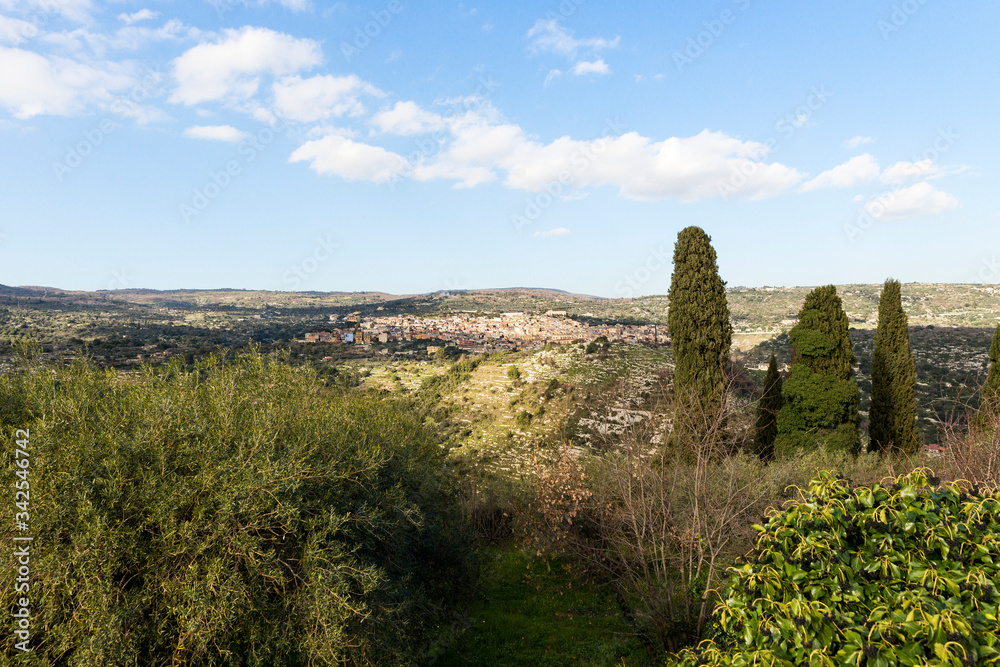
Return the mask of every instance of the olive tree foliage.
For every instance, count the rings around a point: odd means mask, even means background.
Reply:
[[[0,377],[0,432],[9,440],[17,428],[30,433],[31,565],[32,651],[37,664],[92,665],[192,664],[197,665],[409,664],[431,647],[434,629],[469,587],[472,561],[441,451],[409,414],[393,403],[326,388],[311,370],[290,367],[252,352],[229,365],[210,358],[187,371],[180,362],[127,374],[96,370],[82,360],[65,369],[28,363]],[[11,489],[18,473],[8,450],[0,461],[0,484]],[[0,653],[12,655],[12,633],[0,635]],[[14,569],[12,550],[5,548],[0,564],[8,573]],[[15,594],[11,586],[2,587],[2,603],[9,609]],[[0,539],[11,545],[12,521],[4,521]]]

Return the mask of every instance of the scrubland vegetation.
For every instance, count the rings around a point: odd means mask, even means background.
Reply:
[[[473,587],[476,561],[455,500],[458,480],[443,462],[442,450],[406,407],[324,387],[315,374],[250,352],[228,364],[209,359],[186,371],[179,362],[125,376],[95,369],[83,361],[58,369],[24,359],[17,369],[0,377],[0,417],[6,441],[12,441],[15,427],[30,431],[31,465],[32,604],[34,664],[103,665],[198,664],[408,664],[432,651]],[[14,489],[15,475],[12,452],[5,452],[3,488]],[[11,633],[0,636],[6,660],[15,659]],[[12,550],[4,549],[4,572],[16,569]],[[4,542],[11,545],[12,525],[5,520]],[[4,604],[9,605],[14,591],[4,586]]]
[[[602,337],[538,349],[472,355],[444,346],[434,356],[382,357],[335,344],[295,345],[283,337],[292,325],[266,317],[237,329],[175,328],[169,323],[138,325],[122,334],[109,321],[80,323],[100,336],[86,343],[42,330],[37,344],[3,311],[6,362],[0,373],[0,430],[6,444],[29,432],[30,470],[18,465],[10,446],[0,456],[0,489],[30,481],[30,525],[17,527],[6,513],[0,540],[31,534],[31,652],[20,656],[12,631],[0,635],[0,664],[75,665],[842,665],[985,665],[1000,662],[996,637],[1000,608],[1000,330],[913,328],[906,314],[927,301],[888,280],[880,299],[863,289],[770,290],[781,306],[791,293],[800,296],[794,328],[742,353],[731,347],[749,302],[763,308],[765,290],[723,289],[707,234],[689,227],[675,251],[670,345],[632,345]],[[184,309],[195,293],[165,305],[160,294],[135,292],[128,308]],[[859,299],[880,312],[878,332],[852,330]],[[225,316],[246,315],[256,294],[226,293]],[[357,294],[344,299],[350,308],[383,308],[387,300]],[[19,565],[14,550],[4,549],[0,564],[8,576]],[[5,584],[0,602],[15,609],[20,594]],[[247,344],[248,330],[271,333],[267,343]],[[940,456],[930,457],[920,444],[941,444]],[[743,300],[734,314],[727,300],[733,293]],[[422,309],[439,307],[438,298],[425,297]],[[567,307],[594,306],[566,296]]]
[[[15,368],[0,377],[0,417],[7,442],[17,427],[31,429],[32,532],[37,539],[34,658],[41,664],[593,664],[664,664],[672,653],[711,638],[698,654],[680,653],[680,661],[740,664],[750,648],[720,611],[740,604],[741,557],[761,547],[757,525],[785,526],[784,507],[823,469],[852,480],[831,492],[840,500],[882,480],[883,491],[913,469],[930,464],[941,478],[996,481],[1000,472],[1000,447],[990,420],[953,424],[944,460],[817,449],[766,462],[754,454],[755,407],[762,386],[730,370],[725,401],[715,413],[677,401],[669,351],[601,344],[590,355],[583,344],[539,351],[354,370],[360,386],[350,389],[284,354],[239,353],[185,367],[181,360],[122,373],[81,360],[62,366],[40,361],[27,349]],[[777,605],[751,621],[794,646],[826,641],[820,620],[784,627]],[[835,630],[853,650],[887,655],[893,644],[854,636],[896,622],[886,616],[869,628],[849,609]],[[929,534],[915,529],[871,543],[894,564]],[[861,592],[870,575],[839,562],[822,566]],[[802,560],[795,526],[782,532],[781,559]],[[933,515],[931,496],[949,489],[904,481]],[[819,531],[832,552],[857,522]],[[783,603],[817,593],[817,585],[781,592]],[[2,486],[13,489],[15,469],[6,452]],[[924,661],[885,664],[951,664],[923,654]],[[801,529],[803,544],[820,528]],[[393,371],[406,388],[394,390]],[[936,635],[924,628],[924,647]]]

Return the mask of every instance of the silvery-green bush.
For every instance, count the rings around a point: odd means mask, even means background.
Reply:
[[[23,659],[38,665],[234,665],[409,664],[435,642],[434,630],[468,589],[473,570],[465,531],[460,524],[453,479],[445,467],[441,451],[403,405],[325,387],[312,371],[292,368],[252,351],[231,364],[210,359],[189,372],[179,363],[126,375],[97,369],[82,361],[60,369],[27,360],[0,378],[0,428],[5,444],[0,460],[0,488],[6,504],[0,536],[4,545],[13,544],[14,429],[30,429],[30,461],[31,609],[31,655],[19,656],[10,630],[0,633],[0,663]],[[14,568],[13,549],[5,547],[0,558],[5,580]],[[5,610],[17,596],[6,583],[0,590]]]

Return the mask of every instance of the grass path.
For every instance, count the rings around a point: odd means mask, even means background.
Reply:
[[[470,611],[471,626],[448,651],[432,663],[435,667],[465,667],[471,665],[553,667],[567,665],[604,666],[648,664],[642,644],[630,634],[613,599],[589,585],[568,565],[556,562],[549,568],[542,559],[530,559],[515,548],[488,550],[482,598]]]

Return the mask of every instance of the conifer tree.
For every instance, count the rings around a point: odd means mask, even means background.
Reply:
[[[983,387],[983,398],[984,406],[995,412],[1000,412],[1000,325],[998,325],[995,330],[989,353],[989,366],[987,379]]]
[[[789,454],[796,450],[822,447],[858,453],[861,445],[858,430],[859,392],[853,377],[853,366],[856,361],[848,334],[848,320],[834,285],[816,288],[808,294],[799,315],[799,322],[790,332],[789,341],[794,350],[793,365],[783,387],[785,403],[778,416],[778,434],[774,444],[777,455]]]
[[[764,385],[762,396],[758,404],[756,417],[754,446],[756,454],[763,460],[770,460],[774,454],[774,444],[777,434],[777,416],[783,405],[784,401],[782,393],[782,377],[778,369],[776,356],[772,353]]]
[[[891,449],[898,449],[908,454],[916,453],[920,445],[920,435],[916,428],[915,365],[909,341],[906,315],[901,304],[901,286],[899,282],[891,279],[884,283],[879,305],[879,319],[875,337],[872,364],[872,384],[869,420],[870,449],[874,451],[887,451]]]
[[[725,284],[719,276],[716,261],[716,253],[712,247],[710,238],[700,227],[690,226],[679,232],[674,254],[674,266],[669,294],[668,327],[675,363],[674,384],[679,391],[693,391],[703,404],[712,397],[720,395],[725,379],[724,370],[729,361],[732,331],[725,291]]]

